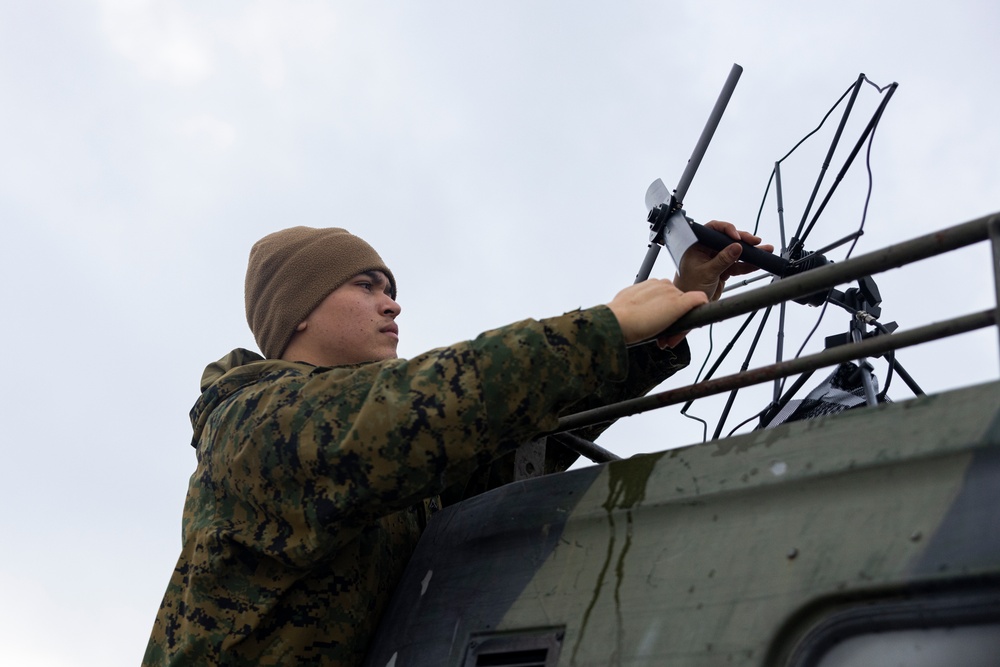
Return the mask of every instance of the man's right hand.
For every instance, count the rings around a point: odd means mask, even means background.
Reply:
[[[708,302],[708,296],[700,291],[683,292],[666,279],[650,279],[623,289],[607,304],[617,319],[627,344],[637,343],[654,338],[693,308]],[[668,339],[657,339],[661,348],[675,346],[683,337],[683,333]]]

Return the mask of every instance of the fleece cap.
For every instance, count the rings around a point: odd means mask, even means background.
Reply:
[[[356,275],[369,271],[382,271],[389,280],[392,299],[396,298],[396,285],[394,277],[376,251],[362,239],[341,228],[316,228],[297,226],[270,234],[257,242],[251,249],[245,282],[245,304],[248,324],[264,356],[270,359],[280,358],[298,325],[334,290]]]

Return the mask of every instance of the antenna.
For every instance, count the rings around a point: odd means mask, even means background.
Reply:
[[[771,255],[745,243],[741,261],[759,267],[779,278],[785,278],[828,264],[824,253],[848,242],[855,241],[863,232],[863,222],[859,230],[816,252],[804,251],[804,242],[866,141],[870,144],[875,128],[897,84],[881,87],[874,84],[862,73],[839,99],[820,124],[774,165],[771,178],[775,182],[781,245],[781,255]],[[689,187],[732,95],[742,71],[740,66],[734,64],[677,186],[672,195],[659,178],[647,189],[645,203],[649,210],[650,238],[647,252],[636,278],[637,283],[648,278],[661,245],[666,246],[678,267],[685,251],[697,242],[719,251],[733,242],[729,237],[697,224],[688,218],[682,207]],[[818,130],[846,97],[847,101],[794,236],[786,242],[784,222],[784,206],[781,178],[781,162]],[[862,86],[866,81],[881,91],[889,89],[810,219],[810,214],[841,140]],[[753,313],[742,325],[703,379],[709,381],[753,319]],[[771,312],[768,306],[759,323],[740,371],[747,371]],[[836,290],[828,289],[794,299],[799,303],[824,307],[820,315],[821,320],[828,300]],[[783,356],[786,305],[782,303],[779,309],[778,330],[775,353],[776,363],[782,362]],[[714,435],[718,438],[733,405],[738,388],[734,387],[722,411]],[[783,380],[776,378],[770,405],[761,415],[786,399],[782,396]],[[870,374],[863,376],[870,404],[876,400]],[[863,324],[852,324],[860,341],[867,334]],[[690,417],[686,412],[691,405],[689,400],[680,412]],[[892,358],[890,369],[897,366]]]
[[[669,201],[669,208],[670,215],[676,214],[683,207],[683,201],[704,156],[743,71],[741,66],[734,63],[691,155],[672,195],[667,198],[666,188],[658,178],[647,191],[646,200],[647,208],[652,209],[657,205]],[[648,278],[659,252],[659,248],[666,243],[664,238],[669,216],[665,216],[658,224],[652,224],[648,249],[635,280],[636,284]]]

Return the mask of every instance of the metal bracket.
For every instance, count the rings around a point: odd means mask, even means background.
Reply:
[[[516,481],[543,476],[545,469],[546,437],[523,444],[515,450],[514,479]]]

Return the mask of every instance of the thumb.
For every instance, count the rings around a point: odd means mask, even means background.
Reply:
[[[716,256],[712,259],[713,269],[720,275],[735,264],[740,258],[742,251],[742,246],[736,242],[728,246],[716,254]]]

